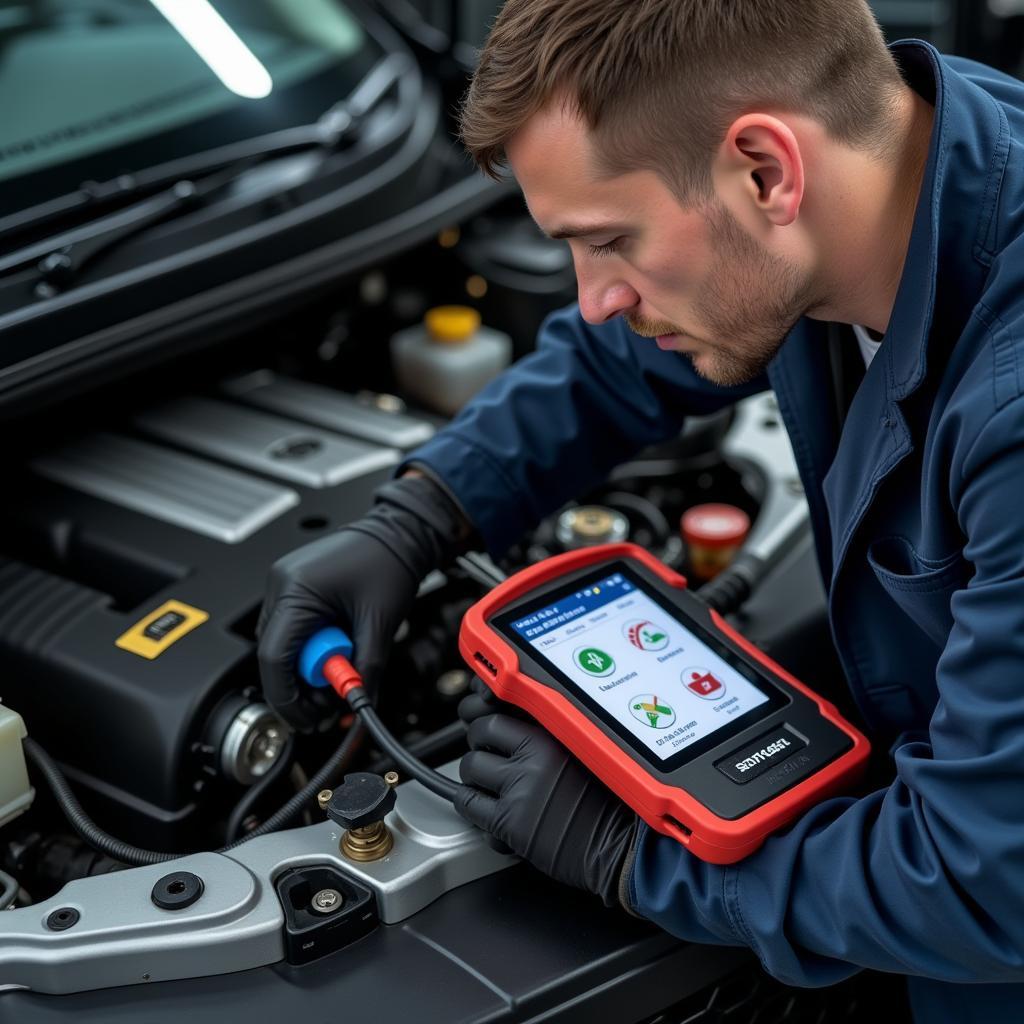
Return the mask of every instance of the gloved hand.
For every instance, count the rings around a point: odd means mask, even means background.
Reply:
[[[612,793],[541,726],[512,714],[494,711],[494,703],[477,688],[460,703],[460,717],[469,722],[468,739],[471,749],[460,761],[460,777],[465,784],[456,798],[455,807],[467,820],[495,836],[514,852],[557,881],[595,893],[608,906],[620,905],[632,914],[625,889],[639,828],[639,816]]]
[[[313,689],[297,677],[296,664],[303,644],[324,625],[339,625],[351,634],[354,644],[353,663],[362,675],[368,692],[373,696],[385,666],[395,632],[412,605],[421,580],[434,568],[440,568],[468,542],[471,529],[459,510],[438,485],[423,475],[408,475],[384,484],[375,494],[375,504],[364,518],[282,557],[272,566],[257,629],[259,666],[266,699],[282,719],[305,733],[340,707],[334,692]]]

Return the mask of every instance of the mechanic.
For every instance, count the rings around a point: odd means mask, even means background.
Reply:
[[[471,695],[463,701],[472,750],[461,762],[468,789],[459,811],[555,878],[588,889],[688,941],[750,946],[773,977],[796,986],[830,986],[866,967],[905,975],[916,1021],[1018,1021],[1024,1011],[1024,754],[1024,241],[1024,84],[981,64],[944,56],[920,40],[887,45],[865,0],[508,0],[488,39],[462,113],[462,139],[483,171],[512,170],[541,229],[570,243],[579,285],[579,303],[544,322],[536,351],[505,372],[399,469],[365,518],[282,559],[273,569],[260,627],[260,662],[268,698],[295,727],[309,729],[324,712],[295,683],[293,665],[300,644],[323,621],[340,618],[353,626],[360,669],[379,684],[391,640],[424,576],[479,539],[497,557],[533,525],[643,447],[676,436],[686,415],[711,413],[744,396],[773,387],[790,436],[809,504],[833,635],[849,686],[876,746],[892,755],[887,785],[824,801],[748,858],[729,867],[707,864],[639,820],[542,730]],[[845,365],[861,378],[844,398],[833,377],[836,331]]]

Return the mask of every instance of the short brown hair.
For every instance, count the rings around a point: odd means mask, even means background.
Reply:
[[[499,177],[506,143],[532,115],[557,96],[564,96],[594,133],[603,170],[611,175],[646,167],[658,171],[681,200],[711,194],[710,157],[735,117],[760,106],[803,112],[818,119],[835,139],[884,155],[892,145],[891,106],[902,78],[867,0],[507,0],[488,38],[461,111],[461,138],[478,166],[492,177]]]

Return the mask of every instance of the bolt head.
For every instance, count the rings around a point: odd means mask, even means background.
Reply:
[[[330,913],[337,909],[343,901],[343,897],[337,889],[326,888],[317,892],[314,896],[311,902],[311,906],[314,911],[325,914]]]

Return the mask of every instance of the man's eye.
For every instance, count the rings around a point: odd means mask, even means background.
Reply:
[[[622,241],[620,237],[602,245],[598,245],[588,244],[587,248],[590,255],[595,256],[601,256],[613,254],[619,249]]]

